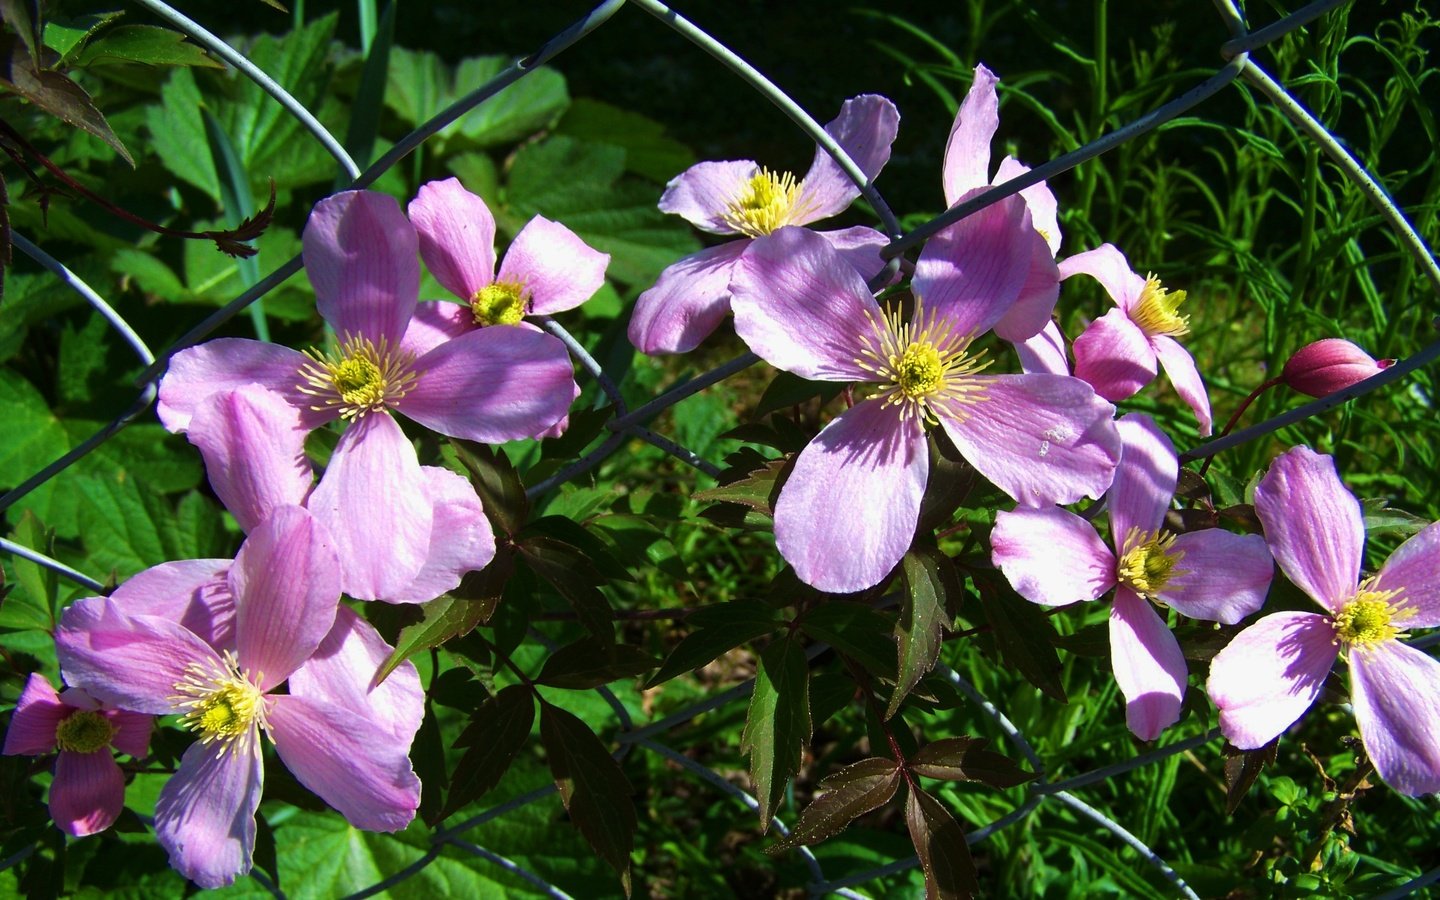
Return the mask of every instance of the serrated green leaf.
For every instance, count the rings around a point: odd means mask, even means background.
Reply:
[[[859,761],[824,779],[819,786],[822,792],[801,813],[798,821],[788,836],[777,844],[772,851],[816,844],[840,832],[854,819],[887,803],[894,795],[900,783],[902,770],[893,759],[874,757]]]
[[[1383,498],[1370,498],[1361,500],[1364,526],[1367,533],[1393,533],[1412,536],[1430,525],[1430,521],[1406,511],[1390,507],[1387,500]]]
[[[464,599],[446,594],[423,605],[424,617],[421,621],[402,629],[393,651],[380,667],[376,676],[377,681],[382,681],[402,663],[411,656],[437,646],[454,637],[466,634],[479,624],[485,611],[485,602]]]
[[[540,673],[535,679],[537,683],[558,688],[577,690],[593,689],[623,679],[633,678],[656,667],[659,663],[653,656],[636,646],[599,641],[592,637],[583,637],[554,651],[547,659]]]
[[[767,605],[751,601],[733,601],[703,608],[688,616],[685,624],[699,627],[679,642],[659,670],[646,684],[647,688],[660,684],[684,672],[691,671],[707,664],[735,647],[773,632],[780,626],[781,617],[778,610]]]
[[[151,148],[157,153],[169,172],[201,190],[218,201],[220,194],[219,179],[209,147],[202,115],[205,101],[190,69],[179,69],[173,73],[161,88],[161,104],[146,107],[146,126],[151,136]]]
[[[162,496],[142,484],[138,479],[119,475],[113,477],[85,476],[75,479],[75,488],[82,499],[79,509],[79,520],[89,560],[99,571],[114,571],[121,580],[160,563],[181,558],[182,543],[173,510]]]
[[[960,737],[937,740],[926,745],[908,759],[908,768],[916,774],[937,779],[957,781],[977,781],[996,788],[1012,787],[1034,779],[1036,774],[1019,769],[1015,761],[1003,755],[986,749],[989,740],[975,737]]]
[[[631,796],[633,789],[616,761],[586,724],[572,714],[549,703],[541,703],[540,737],[555,782],[570,818],[592,847],[620,876],[627,896],[630,892],[630,857],[637,820]]]
[[[762,832],[767,830],[776,807],[788,781],[799,769],[805,747],[812,733],[809,699],[808,664],[799,636],[791,634],[770,644],[761,654],[744,730],[741,737],[741,751],[750,754],[750,772],[757,800]]]
[[[43,30],[43,43],[60,55],[60,64],[68,63],[73,54],[84,48],[85,42],[108,24],[122,16],[124,12],[116,10],[70,17],[58,17],[45,22]]]
[[[579,98],[571,104],[556,127],[556,131],[588,142],[610,144],[624,148],[626,152],[626,166],[628,170],[663,184],[696,162],[694,153],[681,142],[665,136],[662,124],[637,113],[587,98]]]
[[[529,737],[534,719],[534,697],[529,688],[521,685],[512,685],[501,690],[477,709],[456,743],[470,748],[456,764],[450,779],[450,787],[444,808],[437,820],[447,818],[464,806],[479,799],[500,781]]]
[[[711,489],[695,492],[692,496],[696,501],[710,503],[724,502],[738,504],[773,517],[773,501],[777,492],[777,479],[789,461],[785,459],[768,461],[762,468],[754,470],[746,476]]]
[[[37,629],[49,632],[54,629],[58,587],[57,576],[49,569],[18,556],[6,556],[15,576],[16,583],[0,602],[0,627],[18,629]],[[27,509],[10,535],[10,539],[21,546],[49,555],[49,537],[39,519]]]
[[[978,892],[977,876],[962,828],[935,798],[923,791],[911,788],[906,805],[906,823],[924,874],[927,898],[970,898]]]
[[[898,656],[896,684],[885,714],[887,720],[895,715],[905,697],[935,665],[948,619],[945,609],[945,587],[939,570],[938,551],[932,555],[911,550],[902,558],[903,602],[894,630]]]
[[[140,64],[152,66],[171,66],[225,68],[223,63],[211,57],[199,46],[189,42],[183,33],[165,28],[147,25],[127,25],[114,28],[88,42],[75,58],[75,64],[82,67],[111,64]]]

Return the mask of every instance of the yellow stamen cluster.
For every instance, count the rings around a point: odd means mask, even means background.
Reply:
[[[800,204],[800,187],[793,175],[787,172],[778,174],[766,169],[762,169],[743,183],[721,217],[725,223],[736,231],[752,237],[765,236],[786,225],[796,223],[805,211]]]
[[[1177,537],[1167,532],[1143,533],[1137,528],[1131,528],[1124,542],[1126,549],[1116,567],[1116,580],[1129,587],[1138,594],[1153,600],[1172,578],[1186,573],[1174,567],[1184,558],[1184,553],[1173,549]]]
[[[498,281],[477,290],[469,302],[475,324],[484,327],[498,324],[513,325],[520,322],[528,310],[530,298],[523,284],[518,282]]]
[[[413,369],[414,354],[391,347],[384,338],[378,344],[366,338],[349,337],[330,355],[313,350],[305,351],[312,361],[301,368],[298,390],[318,400],[311,408],[318,411],[336,411],[346,420],[359,418],[370,412],[392,406],[414,386],[420,374]]]
[[[1178,309],[1186,298],[1186,291],[1168,291],[1152,273],[1147,278],[1139,299],[1129,313],[1129,319],[1147,335],[1152,336],[1163,335],[1177,337],[1188,333],[1188,316],[1178,315]]]
[[[170,698],[179,712],[183,710],[180,724],[200,734],[202,743],[220,742],[221,755],[239,742],[253,739],[261,726],[266,728],[266,702],[260,685],[263,675],[242,672],[233,653],[226,651],[222,661],[212,661],[207,665],[193,662],[186,670],[184,679],[174,685],[175,695]]]
[[[58,723],[55,736],[56,745],[59,750],[83,753],[91,753],[109,746],[118,729],[104,715],[95,711],[81,710],[73,713]]]
[[[1412,617],[1415,613],[1415,608],[1404,608],[1399,600],[1401,590],[1376,591],[1369,589],[1368,583],[1362,585],[1355,595],[1343,605],[1340,611],[1332,618],[1337,640],[1342,643],[1363,650],[1388,641],[1409,636],[1393,623]]]
[[[903,416],[934,425],[940,415],[957,420],[964,416],[963,407],[984,401],[986,394],[984,384],[970,378],[989,366],[989,361],[967,352],[973,337],[957,334],[948,319],[929,315],[918,300],[915,312],[910,321],[904,321],[900,309],[890,309],[878,319],[870,315],[871,332],[864,336],[865,347],[854,363],[875,377],[887,405],[899,405]]]

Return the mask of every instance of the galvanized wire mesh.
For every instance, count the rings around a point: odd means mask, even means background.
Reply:
[[[966,201],[918,228],[905,232],[880,193],[814,118],[744,59],[658,0],[628,0],[709,55],[785,113],[806,136],[825,148],[862,191],[891,241],[882,254],[893,261],[945,227],[1033,184],[1051,179],[1182,114],[1243,78],[1302,131],[1369,200],[1440,295],[1440,268],[1428,247],[1383,189],[1328,130],[1250,57],[1251,52],[1303,26],[1346,0],[1319,0],[1253,33],[1232,0],[1213,0],[1232,37],[1218,49],[1224,64],[1211,76],[1182,95],[1121,128]],[[256,83],[301,124],[335,160],[350,188],[365,188],[438,131],[575,44],[614,15],[627,0],[608,0],[396,143],[381,159],[362,171],[332,134],[281,86],[231,46],[161,0],[137,0],[144,7],[188,35]],[[1136,852],[1184,897],[1196,896],[1168,863],[1120,824],[1073,792],[1216,741],[1217,729],[1057,782],[1047,780],[1045,762],[1006,715],[956,672],[942,667],[940,671],[989,718],[1041,777],[1029,785],[1023,802],[1007,815],[967,835],[973,845],[997,831],[1058,804],[1091,820]],[[79,277],[18,233],[13,245],[55,275],[100,313],[146,366],[135,401],[103,428],[0,498],[0,512],[75,463],[149,410],[169,357],[199,342],[303,267],[299,255],[277,268],[157,355],[102,298]],[[644,424],[679,402],[757,363],[750,353],[670,387],[652,401],[630,410],[613,380],[585,348],[557,322],[545,318],[541,327],[564,342],[577,363],[597,384],[616,411],[605,427],[610,434],[595,449],[529,489],[532,498],[590,471],[632,439],[645,441],[710,476],[719,475],[721,468]],[[616,758],[640,749],[673,763],[750,813],[760,808],[755,798],[717,773],[664,743],[667,735],[704,713],[744,701],[753,689],[753,679],[651,723],[639,726],[609,689],[597,689],[615,715]],[[375,895],[425,869],[447,846],[483,859],[553,897],[570,896],[543,876],[462,837],[478,826],[555,794],[553,785],[527,793],[433,833],[430,847],[419,859],[353,897]],[[1440,341],[1435,341],[1360,384],[1184,451],[1182,459],[1199,459],[1244,444],[1396,382],[1440,357]],[[811,894],[859,897],[854,887],[919,865],[913,857],[837,879],[828,877],[816,855],[804,846],[797,849],[809,871]],[[101,582],[31,548],[0,538],[1,550],[40,564],[90,590],[104,590]],[[1439,867],[1384,895],[1400,898],[1440,880]],[[258,868],[251,874],[277,897],[284,895]],[[0,870],[13,866],[29,853],[24,851],[0,862]],[[784,836],[787,825],[777,817],[771,824]],[[814,646],[811,657],[827,648]]]

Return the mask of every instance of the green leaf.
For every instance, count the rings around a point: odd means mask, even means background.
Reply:
[[[894,759],[872,757],[855,763],[824,779],[819,786],[821,793],[801,813],[798,821],[788,836],[766,852],[772,853],[793,847],[813,845],[837,834],[856,818],[885,804],[893,797],[900,783],[902,771]]]
[[[72,18],[62,17],[52,19],[44,24],[43,34],[44,44],[59,54],[61,64],[67,64],[73,55],[84,47],[85,43],[108,24],[121,17],[124,13],[118,10],[77,16]]]
[[[887,720],[895,715],[905,697],[935,665],[945,629],[949,621],[945,608],[945,587],[939,569],[938,550],[928,554],[911,550],[902,558],[903,604],[895,628],[898,657],[896,685],[885,714]]]
[[[79,509],[79,521],[90,563],[101,571],[114,571],[121,580],[166,561],[183,558],[183,541],[173,511],[164,498],[137,479],[117,473],[111,477],[85,476],[75,479],[75,487],[82,499]]]
[[[0,431],[0,486],[7,490],[16,487],[24,480],[68,451],[70,442],[65,430],[52,414],[44,397],[28,381],[8,369],[0,369],[0,421],[6,424]],[[41,518],[54,524],[54,518],[48,514],[54,484],[53,480],[40,486],[20,501],[22,508],[33,508]]]
[[[190,69],[178,69],[161,87],[161,104],[146,107],[146,126],[151,135],[151,147],[158,155],[168,171],[218,200],[220,194],[219,179],[210,150],[202,115],[206,103]]]
[[[407,626],[401,630],[394,650],[376,672],[376,681],[382,681],[402,663],[413,655],[438,646],[454,637],[466,634],[479,624],[485,611],[485,602],[468,600],[445,594],[423,605],[424,617],[420,622]]]
[[[592,689],[618,680],[635,677],[656,667],[659,661],[640,648],[630,645],[599,641],[592,637],[584,637],[558,649],[549,656],[536,679],[537,683],[559,688],[578,690]]]
[[[534,719],[534,697],[529,688],[522,685],[512,685],[501,690],[478,709],[456,742],[456,746],[468,746],[468,750],[455,766],[444,808],[437,821],[448,817],[466,805],[477,800],[499,783],[530,735]]]
[[[147,25],[125,25],[109,30],[102,36],[88,42],[75,59],[75,64],[82,67],[99,65],[128,63],[155,66],[193,66],[225,69],[223,63],[211,57],[199,46],[188,42],[184,33],[165,28]]]
[[[1412,535],[1426,528],[1432,522],[1406,511],[1390,507],[1387,500],[1383,498],[1371,498],[1361,500],[1364,526],[1367,534],[1390,532],[1405,535]]]
[[[0,609],[0,627],[18,629],[38,629],[50,632],[54,629],[58,590],[58,576],[47,568],[18,556],[7,556],[7,560],[12,568],[18,589],[4,594]],[[11,533],[10,540],[22,546],[50,556],[51,539],[41,522],[31,511],[27,510]]]
[[[695,492],[692,496],[696,501],[711,503],[721,502],[738,504],[773,517],[773,500],[778,494],[777,479],[789,460],[778,459],[767,462],[763,467],[753,470],[746,476],[711,489]]]
[[[978,891],[978,881],[962,828],[935,798],[922,790],[911,788],[906,804],[906,823],[924,874],[927,898],[972,898]]]
[[[781,618],[778,610],[765,604],[743,600],[719,604],[698,610],[687,617],[685,624],[699,626],[679,642],[659,670],[645,685],[649,688],[669,680],[682,673],[700,668],[737,646],[773,632],[780,624]]]
[[[850,601],[828,600],[807,612],[800,623],[804,633],[817,640],[827,644],[858,662],[873,674],[887,679],[894,677],[896,660],[895,648],[889,636],[895,628],[890,619],[866,604]]]
[[[99,138],[111,147],[133,168],[136,163],[85,90],[64,74],[50,69],[37,69],[27,49],[12,36],[0,34],[0,57],[8,58],[8,65],[0,66],[0,85],[29,101],[41,110]]]
[[[665,136],[662,124],[637,113],[587,98],[579,98],[572,103],[556,127],[557,132],[589,142],[615,145],[626,149],[626,169],[662,184],[695,163],[694,153],[681,142]]]
[[[461,137],[468,145],[481,148],[518,142],[552,125],[570,102],[564,78],[555,70],[541,65],[441,130],[431,143],[441,145]],[[433,52],[392,48],[386,104],[407,125],[413,127],[427,121],[510,66],[511,60],[501,55],[465,58],[452,70]]]
[[[1054,647],[1055,633],[1053,626],[1037,606],[1016,595],[1006,586],[997,585],[994,581],[976,578],[977,587],[981,587],[984,613],[992,628],[996,645],[1003,659],[1043,693],[1061,702],[1068,702],[1059,677],[1061,664]]]
[[[768,645],[761,654],[741,742],[741,750],[750,754],[750,772],[757,800],[762,832],[768,829],[777,804],[789,779],[799,770],[804,748],[810,739],[812,728],[809,703],[808,664],[800,639],[793,633]]]
[[[937,779],[957,781],[977,781],[996,788],[1008,788],[1033,780],[1037,775],[1019,769],[1013,759],[986,749],[989,740],[976,737],[959,737],[938,740],[928,744],[912,755],[908,762],[909,769],[916,774]]]
[[[630,859],[637,819],[631,796],[633,790],[618,763],[586,724],[572,714],[551,704],[541,702],[540,736],[551,771],[565,807],[575,825],[600,857],[619,873],[627,896],[630,892]]]
[[[487,515],[501,533],[513,536],[521,530],[529,514],[530,504],[525,495],[524,486],[509,459],[503,454],[484,444],[453,438],[449,440],[458,460],[468,473]]]

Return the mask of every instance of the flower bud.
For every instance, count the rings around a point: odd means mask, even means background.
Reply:
[[[1281,380],[1293,389],[1314,397],[1324,397],[1355,384],[1393,365],[1394,359],[1376,360],[1356,345],[1344,339],[1330,338],[1317,341],[1300,348],[1286,363],[1281,374]]]

